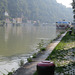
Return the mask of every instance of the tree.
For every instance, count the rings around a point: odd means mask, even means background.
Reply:
[[[5,15],[4,14],[7,9],[7,0],[0,0],[0,20],[4,20],[5,19]]]

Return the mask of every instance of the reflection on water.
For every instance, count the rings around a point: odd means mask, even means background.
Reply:
[[[67,31],[64,29],[56,29],[56,34],[63,32]]]
[[[9,71],[16,66],[17,69],[18,67],[18,62],[21,58],[22,59],[26,61],[26,58],[30,55],[31,55],[30,53],[36,50],[35,49],[36,46],[40,41],[42,39],[47,42],[48,42],[48,41],[53,39],[57,36],[58,32],[56,32],[56,27],[53,25],[52,24],[46,25],[43,26],[43,25],[38,26],[30,25],[12,26],[12,24],[8,24],[8,25],[4,27],[0,27],[0,71],[5,73],[7,72],[3,69],[5,69]]]

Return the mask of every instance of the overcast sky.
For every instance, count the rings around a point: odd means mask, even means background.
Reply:
[[[72,0],[57,0],[58,3],[61,3],[67,7],[71,7]]]

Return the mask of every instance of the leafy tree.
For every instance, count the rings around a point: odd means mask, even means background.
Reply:
[[[0,20],[4,20],[5,19],[5,15],[4,14],[7,9],[7,0],[0,0]]]
[[[66,19],[68,21],[72,21],[72,9],[70,8],[66,8],[64,5],[60,4],[57,3],[56,0],[0,0],[0,20],[6,18],[4,16],[4,12],[7,11],[8,11],[9,14],[11,18],[15,18],[23,16],[21,17],[23,17],[23,21],[30,20],[38,20],[42,22],[55,22],[62,19]]]

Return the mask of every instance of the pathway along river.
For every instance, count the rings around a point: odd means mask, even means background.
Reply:
[[[2,73],[6,74],[12,70],[13,68],[14,70],[17,69],[19,67],[18,64],[21,59],[25,61],[26,63],[26,58],[30,56],[30,54],[31,56],[33,52],[37,50],[36,49],[39,42],[40,44],[40,42],[43,38],[44,42],[48,42],[46,43],[51,42],[49,41],[53,39],[60,33],[56,31],[56,26],[53,24],[39,25],[35,26],[30,24],[26,25],[25,24],[18,26],[12,26],[12,24],[8,24],[7,26],[1,27],[0,25],[0,75],[4,75]]]

